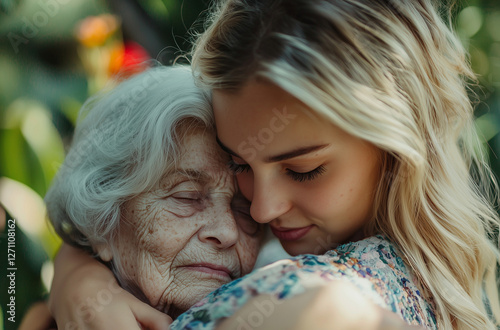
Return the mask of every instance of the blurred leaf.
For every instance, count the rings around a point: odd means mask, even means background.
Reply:
[[[489,13],[486,17],[486,28],[491,38],[496,41],[500,41],[500,11],[495,11],[491,13]]]
[[[82,105],[82,103],[73,98],[67,97],[68,98],[64,98],[61,102],[61,110],[62,112],[66,117],[73,125],[74,126],[76,126],[77,119],[78,117],[79,111]]]
[[[52,226],[52,225],[47,218],[47,224],[46,231],[45,229],[39,237],[39,238],[45,250],[50,258],[53,259],[55,258],[56,254],[60,247],[62,243],[62,240],[55,231]]]
[[[56,175],[57,167],[53,164],[61,164],[64,159],[64,148],[58,132],[52,123],[49,110],[38,102],[30,100],[18,99],[9,106],[4,115],[4,136],[2,140],[2,159],[10,160],[5,162],[2,169],[4,175],[34,188],[40,196],[44,196],[52,179]]]
[[[482,26],[483,22],[483,15],[481,9],[474,6],[470,6],[463,9],[460,13],[458,17],[458,27],[461,32],[465,34],[465,36],[469,38],[475,35],[479,31]]]
[[[477,130],[480,132],[482,138],[485,142],[490,140],[500,132],[500,126],[498,125],[498,121],[495,114],[490,112],[476,119],[475,121]]]
[[[50,183],[55,175],[58,169],[54,164],[61,164],[64,159],[64,148],[60,137],[56,129],[52,123],[48,110],[33,109],[26,116],[21,128],[23,135],[37,156],[42,166],[47,187]]]
[[[0,71],[2,74],[2,79],[0,79],[0,98],[0,102],[8,100],[1,100],[2,99],[15,94],[17,89],[20,85],[21,81],[20,76],[21,74],[19,66],[13,64],[11,58],[5,55],[0,53]]]
[[[9,13],[13,11],[15,7],[15,6],[19,4],[19,0],[0,0],[0,11],[2,11],[5,13]]]
[[[157,0],[143,0],[141,3],[142,7],[143,6],[147,9],[149,13],[155,17],[155,19],[164,19],[169,16],[169,11],[165,2],[167,2],[167,1]],[[170,3],[173,1],[168,1],[169,2],[169,8],[173,9]]]
[[[490,71],[489,59],[485,52],[481,49],[479,48],[475,48],[470,50],[471,62],[472,67],[475,73],[480,75],[483,76],[487,76]]]
[[[47,185],[43,171],[39,162],[36,156],[24,138],[19,127],[8,129],[0,129],[0,158],[3,160],[0,163],[0,172],[4,175],[29,186],[42,196],[45,194]]]
[[[55,1],[24,0],[23,5],[19,7],[9,15],[2,18],[0,22],[0,35],[11,33],[30,42],[36,40],[72,39],[74,35],[74,27],[79,20],[87,16],[99,14],[104,12],[105,8],[102,1],[94,0],[75,0]]]

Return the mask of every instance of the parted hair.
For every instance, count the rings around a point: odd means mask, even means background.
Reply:
[[[151,189],[160,181],[163,176],[175,170],[181,144],[182,135],[186,133],[194,126],[214,131],[213,117],[209,95],[195,86],[191,71],[188,67],[178,66],[176,67],[154,67],[122,82],[110,91],[103,92],[89,99],[82,107],[71,147],[48,192],[45,197],[49,217],[55,229],[65,242],[96,253],[96,246],[114,243],[122,215],[122,204],[143,192]]]
[[[370,142],[384,152],[382,177],[375,197],[374,216],[365,234],[384,234],[398,245],[404,259],[417,277],[423,293],[435,306],[440,329],[495,329],[500,319],[500,311],[495,272],[499,255],[498,245],[488,238],[498,230],[499,221],[492,200],[497,197],[495,186],[479,138],[474,129],[473,107],[468,97],[469,82],[475,79],[468,62],[466,53],[451,27],[444,10],[430,0],[226,0],[213,7],[205,32],[199,36],[193,49],[193,71],[202,86],[229,91],[237,91],[249,81],[259,79],[273,83],[303,102],[315,113],[326,118],[346,132]]]

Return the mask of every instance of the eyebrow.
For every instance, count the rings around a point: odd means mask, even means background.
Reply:
[[[183,176],[193,181],[202,182],[206,182],[210,181],[211,177],[207,172],[188,168],[189,169],[185,169],[179,168],[175,173],[175,174]]]
[[[277,155],[266,157],[265,162],[270,163],[277,162],[290,159],[308,154],[325,148],[329,146],[329,144],[321,144],[323,145],[318,145],[299,148],[294,150],[290,151]],[[216,135],[216,140],[219,146],[226,152],[234,156],[241,158],[239,155],[223,144]]]

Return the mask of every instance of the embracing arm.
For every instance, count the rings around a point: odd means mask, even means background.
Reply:
[[[367,300],[355,286],[344,281],[334,281],[324,285],[308,288],[304,293],[285,300],[279,300],[268,294],[259,295],[251,299],[239,310],[219,326],[216,330],[226,330],[238,328],[245,329],[288,329],[299,330],[314,329],[345,330],[350,329],[383,330],[416,330],[425,328],[408,325],[397,315],[378,306]]]
[[[119,286],[112,272],[105,266],[83,251],[79,250],[64,243],[55,260],[55,268],[49,303],[50,310],[60,329],[151,329],[168,329],[171,322],[171,318],[139,300]]]

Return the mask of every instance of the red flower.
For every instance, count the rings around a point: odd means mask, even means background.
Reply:
[[[148,67],[148,63],[146,61],[150,60],[150,56],[142,46],[134,42],[129,41],[122,45],[118,45],[112,50],[110,58],[109,71],[111,75],[117,75],[115,74],[123,75],[125,78],[142,71]]]

